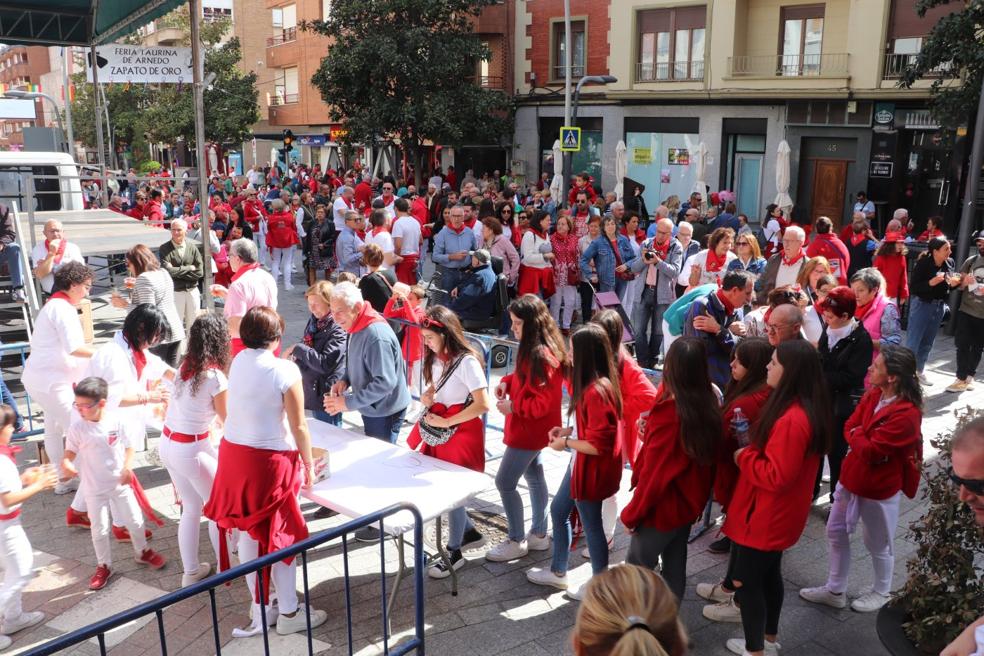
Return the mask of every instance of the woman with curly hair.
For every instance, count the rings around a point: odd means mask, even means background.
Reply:
[[[174,383],[174,391],[167,409],[160,445],[160,457],[181,500],[182,509],[178,530],[179,549],[184,569],[182,585],[187,586],[211,574],[211,564],[199,562],[199,539],[203,505],[210,495],[217,466],[217,453],[210,440],[210,429],[216,417],[224,423],[226,416],[227,380],[224,371],[229,365],[229,338],[226,320],[221,315],[210,313],[198,317],[190,329],[188,348]],[[213,548],[217,551],[218,530],[211,520],[207,525]]]

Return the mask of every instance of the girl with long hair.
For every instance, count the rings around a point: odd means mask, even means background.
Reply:
[[[524,557],[529,550],[540,551],[549,549],[550,541],[547,532],[548,491],[543,469],[541,452],[548,444],[548,432],[561,423],[562,388],[567,354],[563,338],[543,301],[532,294],[525,294],[509,305],[512,335],[519,341],[515,372],[505,375],[495,390],[498,410],[505,416],[504,442],[506,447],[496,475],[496,486],[500,493],[508,524],[508,539],[486,553],[486,560],[502,562]],[[516,487],[521,476],[527,481],[531,504],[531,530],[525,533],[524,504]]]
[[[735,450],[733,457],[740,473],[723,530],[735,543],[735,560],[731,571],[745,637],[728,640],[725,646],[734,653],[756,656],[776,652],[779,620],[784,592],[781,565],[783,552],[797,542],[805,526],[812,502],[813,482],[823,454],[829,450],[831,429],[831,409],[826,387],[817,383],[823,376],[820,358],[814,347],[804,340],[790,340],[779,343],[768,366],[767,383],[773,390],[750,434],[750,445]]]
[[[423,365],[424,380],[428,387],[420,399],[428,411],[414,426],[408,438],[408,445],[424,454],[480,472],[484,472],[485,462],[483,415],[489,410],[488,384],[481,356],[468,342],[458,317],[448,308],[439,305],[427,308],[421,327],[421,337],[426,349]],[[450,511],[448,541],[449,565],[442,561],[428,569],[429,576],[439,579],[449,577],[452,569],[459,570],[465,563],[461,550],[480,546],[485,540],[468,519],[465,506]]]
[[[691,523],[700,514],[711,492],[721,436],[718,400],[709,377],[706,348],[698,338],[683,337],[672,344],[667,353],[659,396],[647,419],[644,441],[633,468],[632,479],[633,497],[621,514],[622,522],[633,533],[626,562],[652,569],[662,560],[661,573],[678,600],[683,598],[686,576],[687,547]]]
[[[616,361],[607,336],[600,326],[588,323],[572,334],[571,347],[573,362],[570,385],[571,397],[568,414],[575,417],[578,436],[572,440],[573,428],[557,426],[550,430],[550,447],[558,451],[569,449],[573,451],[572,461],[551,505],[553,532],[553,557],[549,569],[533,568],[527,572],[527,579],[536,584],[566,589],[571,536],[571,512],[577,508],[589,549],[593,575],[605,571],[608,566],[609,554],[601,516],[602,502],[617,491],[621,480],[622,466],[619,417],[623,411]],[[579,598],[578,590],[570,595]]]
[[[187,586],[211,574],[211,564],[199,562],[199,540],[203,506],[210,496],[217,466],[217,453],[210,439],[210,431],[216,418],[221,422],[225,422],[228,381],[224,372],[229,366],[229,336],[225,317],[210,312],[197,317],[189,332],[188,349],[181,363],[165,417],[159,449],[161,459],[181,500],[181,516],[178,529],[178,544],[184,569],[181,586]],[[218,531],[213,521],[208,521],[208,529],[213,548],[218,558]]]
[[[538,294],[544,298],[548,298],[553,295],[555,287],[552,263],[555,258],[548,235],[551,220],[549,214],[541,211],[536,213],[529,225],[529,229],[523,234],[520,249],[521,263],[519,271],[518,294]]]

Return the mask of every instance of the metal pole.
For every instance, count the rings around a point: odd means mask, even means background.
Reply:
[[[63,81],[65,97],[65,119],[67,131],[66,136],[68,148],[68,153],[74,157],[74,136],[71,106],[71,89],[69,72],[71,52],[69,47],[63,48]]]
[[[200,32],[200,22],[202,18],[201,0],[189,0],[193,73],[193,97],[195,117],[195,135],[199,193],[200,219],[204,267],[204,277],[203,284],[206,308],[214,311],[214,300],[210,289],[212,284],[210,232],[211,226],[208,204],[208,182],[205,170],[206,156],[203,94],[204,62]]]
[[[113,169],[119,170],[113,136],[108,109],[108,102],[104,90],[100,88],[102,103],[106,125],[108,147],[109,153],[109,166]]]
[[[564,118],[564,126],[571,126],[572,114],[572,34],[571,23],[570,0],[564,0],[565,41],[564,46],[565,93]],[[563,156],[563,165],[561,191],[561,198],[557,200],[558,206],[562,206],[566,200],[568,192],[568,181],[571,176],[571,169],[572,155],[566,151]]]
[[[93,117],[95,126],[98,157],[97,159],[100,171],[100,194],[103,208],[108,205],[108,196],[105,155],[102,125],[100,113],[98,72],[96,46],[92,45],[90,48],[90,58],[89,65],[92,71],[92,76],[94,111]]]

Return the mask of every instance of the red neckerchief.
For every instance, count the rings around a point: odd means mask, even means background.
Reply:
[[[54,264],[60,264],[61,262],[66,248],[67,242],[63,237],[60,241],[59,246],[56,252]],[[50,240],[46,239],[45,242],[45,247],[46,251],[50,250]]]
[[[71,300],[69,296],[63,291],[53,293],[49,299],[49,301],[56,299],[60,299],[64,300],[70,304],[74,306],[74,304]]]
[[[252,263],[240,267],[237,271],[233,274],[231,282],[234,282],[244,275],[247,272],[256,269],[260,267],[260,263]]]
[[[448,223],[445,227],[449,228],[450,230],[456,234],[457,234],[461,235],[465,228],[465,224],[462,224],[460,228],[455,228],[452,223]]]
[[[383,232],[387,232],[385,225],[384,225],[372,229],[371,233],[374,237]]]
[[[715,249],[709,249],[707,253],[705,264],[705,268],[707,272],[717,272],[722,270],[727,260],[727,252],[720,256],[718,256]]]
[[[873,305],[874,299],[873,299],[864,305],[857,305],[854,317],[859,321],[863,320],[863,319]]]
[[[468,229],[473,229],[477,221],[477,217],[472,217],[470,220],[463,223],[464,226],[470,228]]]
[[[146,353],[139,349],[136,349],[131,346],[131,352],[133,357],[133,361],[136,371],[137,378],[139,380],[147,363],[147,358]]]
[[[179,374],[182,381],[188,381],[193,377],[195,373],[191,366],[190,361],[186,358],[182,363]],[[211,369],[219,369],[214,363],[205,367],[206,370]]]
[[[364,302],[362,309],[347,331],[349,334],[353,334],[375,323],[385,322],[385,320],[368,302]]]
[[[638,244],[640,244],[644,241],[645,233],[640,230],[636,230],[632,236],[628,234],[627,228],[622,228],[620,231],[621,234],[634,241]]]
[[[4,445],[0,445],[0,455],[7,456],[10,460],[16,464],[16,454],[23,450],[19,446],[8,444]]]
[[[546,239],[546,237],[543,231],[531,227],[527,229],[532,232],[541,239]]]
[[[356,233],[360,240],[365,241],[366,235],[367,234],[365,230],[357,230]]]
[[[784,252],[782,256],[782,263],[786,266],[792,266],[805,257],[805,251],[801,248],[792,259],[787,258]]]
[[[654,239],[651,243],[650,248],[656,252],[658,256],[662,259],[666,259],[670,245],[671,241],[672,240],[668,239],[661,245]]]
[[[735,309],[734,307],[725,295],[723,289],[718,289],[716,293],[718,300],[721,302],[725,309],[727,314],[729,315],[733,313]]]
[[[852,246],[857,246],[868,238],[865,233],[860,233],[852,232],[850,239]]]

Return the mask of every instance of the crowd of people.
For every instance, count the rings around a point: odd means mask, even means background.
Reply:
[[[494,478],[508,526],[507,539],[485,552],[491,562],[519,561],[535,550],[552,553],[548,567],[528,569],[527,579],[583,601],[574,638],[586,653],[685,653],[687,640],[676,611],[685,589],[689,529],[712,497],[727,515],[715,551],[730,555],[725,579],[697,584],[707,619],[740,623],[744,634],[726,644],[736,654],[776,654],[781,623],[783,553],[797,543],[829,470],[829,576],[822,585],[799,590],[805,601],[863,612],[877,611],[889,600],[900,499],[915,494],[921,463],[924,372],[950,288],[960,290],[957,379],[947,391],[970,390],[984,346],[984,231],[976,236],[977,254],[955,267],[939,218],[921,236],[902,209],[877,238],[861,194],[850,224],[838,235],[827,216],[808,226],[789,221],[786,208],[769,206],[760,229],[716,195],[666,199],[651,215],[596,190],[587,174],[576,175],[567,204],[507,178],[434,173],[424,194],[397,179],[298,167],[282,178],[272,169],[212,182],[210,234],[200,227],[193,196],[165,211],[160,187],[133,190],[132,216],[165,224],[173,237],[156,254],[141,244],[128,251],[126,289],[113,291],[112,304],[127,313],[121,331],[98,349],[85,344],[73,308],[89,293],[94,273],[69,255],[70,238],[55,221],[35,274],[51,276],[51,295],[38,317],[22,382],[45,413],[44,445],[54,469],[29,470],[18,479],[0,459],[0,501],[8,511],[32,493],[76,491],[65,521],[91,531],[97,568],[89,587],[100,590],[112,576],[110,536],[132,544],[138,562],[157,569],[165,558],[149,547],[144,518],[156,519],[132,471],[133,453],[146,443],[147,423],[161,422],[160,456],[182,501],[178,538],[185,586],[214,571],[197,557],[203,519],[219,567],[227,568],[233,549],[244,562],[307,537],[297,494],[324,476],[326,455],[312,446],[307,416],[339,426],[343,413],[359,414],[365,434],[395,444],[409,419],[408,448],[477,471],[486,471],[484,415],[494,406],[505,416],[503,456]],[[243,637],[262,632],[264,620],[283,634],[307,629],[306,612],[295,596],[296,564],[284,560],[260,578],[249,577],[251,623],[234,634]],[[494,329],[516,341],[515,369],[494,386],[464,327],[496,313],[500,283],[509,298]],[[302,247],[309,317],[300,343],[284,344],[284,320],[277,312],[279,286],[290,291],[297,246]],[[448,559],[427,569],[438,580],[467,565],[464,553],[486,541],[461,506],[449,514]],[[875,576],[872,589],[849,601],[850,536],[860,520]],[[0,593],[1,631],[41,619],[19,613],[19,594],[27,579],[7,578]],[[575,536],[583,535],[593,579],[577,589],[567,579]],[[561,484],[551,491],[543,473],[546,448],[572,454]],[[201,290],[204,260],[187,239],[189,227],[209,246],[217,284]],[[625,565],[609,569],[617,518],[631,537]],[[924,251],[908,274],[905,243],[923,240]],[[619,513],[615,500],[628,467],[631,500]],[[222,300],[222,314],[201,312],[202,292]],[[28,539],[17,537],[18,560],[30,563]],[[355,536],[366,543],[383,537],[369,526]],[[531,510],[528,523],[519,479],[526,480]],[[311,628],[327,620],[325,611],[310,609]],[[408,418],[416,398],[425,411]],[[424,279],[428,256],[437,273]],[[601,309],[609,293],[617,306]]]

